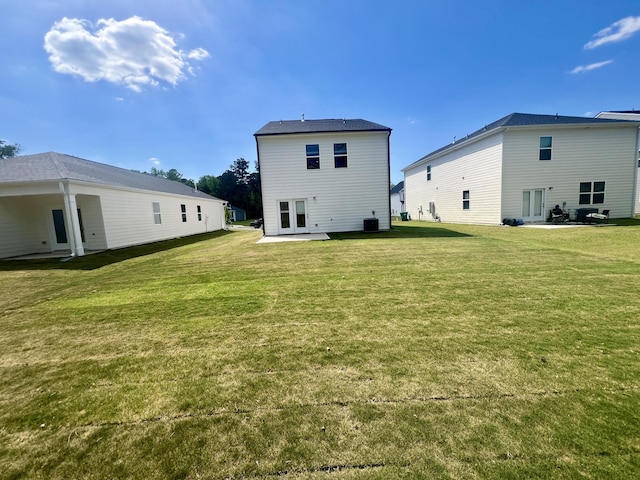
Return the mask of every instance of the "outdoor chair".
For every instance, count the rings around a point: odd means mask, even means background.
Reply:
[[[565,211],[561,209],[557,204],[551,211],[551,221],[554,225],[560,222],[568,222],[569,220],[569,215],[568,211]]]

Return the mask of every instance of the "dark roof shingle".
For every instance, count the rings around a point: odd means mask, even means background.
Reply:
[[[542,126],[561,125],[578,125],[589,124],[593,125],[598,124],[624,123],[628,124],[639,123],[626,120],[609,119],[589,117],[583,117],[552,115],[513,113],[495,121],[472,133],[464,137],[430,153],[409,165],[404,170],[422,162],[436,155],[458,146],[481,135],[492,131],[512,127]]]
[[[317,133],[340,132],[384,131],[391,132],[390,128],[375,123],[360,119],[325,119],[323,120],[288,120],[272,121],[266,124],[253,135],[256,136],[279,135],[292,134]]]

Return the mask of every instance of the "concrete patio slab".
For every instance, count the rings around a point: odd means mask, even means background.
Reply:
[[[268,236],[264,236],[256,243],[276,243],[283,242],[302,241],[325,240],[330,240],[329,236],[325,233],[315,233],[313,234],[294,234],[290,235]]]

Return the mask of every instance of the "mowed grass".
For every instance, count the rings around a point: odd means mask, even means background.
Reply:
[[[261,231],[223,232],[61,261],[0,261],[0,478],[92,479],[353,478],[391,479],[396,478],[638,478],[640,465],[640,225],[547,230],[401,222],[390,233],[334,235],[332,241],[257,244]]]

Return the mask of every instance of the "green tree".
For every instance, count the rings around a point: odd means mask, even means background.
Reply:
[[[4,159],[14,157],[22,151],[22,147],[18,144],[7,144],[4,140],[0,140],[0,159]]]
[[[219,181],[218,178],[212,175],[207,175],[200,177],[197,183],[197,188],[201,191],[210,195],[216,196],[219,185]]]

